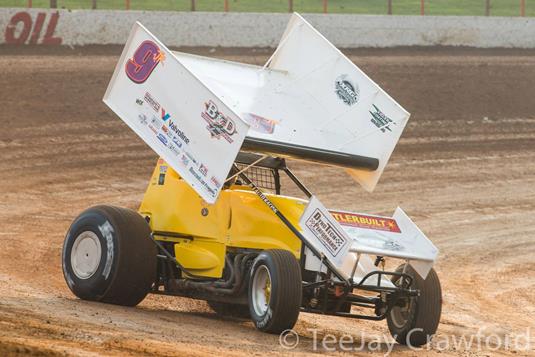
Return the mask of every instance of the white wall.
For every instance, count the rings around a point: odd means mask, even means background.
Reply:
[[[67,45],[114,44],[124,44],[132,24],[139,20],[168,46],[276,47],[290,14],[250,13],[157,12],[129,11],[82,10],[69,11],[60,9],[55,28],[52,20],[54,11],[34,9],[0,9],[0,43],[13,42],[14,38],[29,43],[47,43]],[[451,46],[526,48],[535,48],[535,18],[471,17],[399,16],[375,15],[306,14],[303,16],[337,46],[342,48],[363,47],[424,46],[446,45]],[[26,13],[18,16],[22,18],[14,30],[8,29],[12,17],[19,12]],[[44,19],[41,31],[37,31],[40,19]],[[23,36],[24,21],[26,21],[27,37]]]

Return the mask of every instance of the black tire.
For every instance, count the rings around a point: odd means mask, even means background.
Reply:
[[[251,318],[257,329],[266,332],[278,334],[287,329],[292,329],[298,318],[299,313],[302,300],[302,288],[301,269],[297,260],[293,254],[285,250],[266,250],[259,254],[252,265],[248,289],[248,294],[249,310]],[[254,293],[255,288],[261,288],[259,279],[255,285],[255,280],[263,276],[267,276],[270,282],[268,296],[264,305],[260,308],[254,308],[256,304],[259,300]],[[263,289],[266,292],[265,286]]]
[[[440,282],[437,273],[432,268],[424,281],[410,265],[408,265],[405,272],[414,278],[412,288],[420,290],[420,296],[409,299],[408,309],[397,306],[393,308],[387,316],[388,327],[392,335],[398,343],[414,347],[421,346],[428,343],[437,330],[440,320],[442,305],[442,295]],[[397,268],[396,272],[402,272],[405,264]],[[394,284],[398,283],[398,278],[393,278]]]
[[[228,316],[240,318],[250,318],[249,307],[246,305],[236,304],[219,302],[215,301],[207,301],[207,302],[211,309],[219,315],[224,316]]]
[[[80,214],[73,222],[66,235],[63,247],[62,262],[64,277],[71,291],[81,299],[108,303],[126,306],[135,306],[145,298],[156,278],[156,269],[157,249],[150,237],[150,228],[145,220],[136,212],[129,209],[100,205],[88,209]],[[73,264],[71,257],[75,260]]]

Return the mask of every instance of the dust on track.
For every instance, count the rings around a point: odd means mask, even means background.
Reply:
[[[278,337],[259,333],[249,321],[218,317],[201,301],[151,295],[137,308],[126,308],[76,300],[67,288],[61,272],[61,245],[71,220],[87,206],[104,203],[137,208],[156,160],[155,154],[106,108],[101,99],[120,53],[119,47],[94,47],[70,50],[38,47],[28,48],[4,47],[0,47],[0,100],[2,104],[0,139],[0,355],[203,355],[208,354],[251,355],[278,354],[287,352],[279,346]],[[359,66],[413,114],[375,193],[366,193],[338,169],[324,168],[319,176],[315,166],[299,162],[290,163],[306,184],[330,207],[389,215],[400,204],[442,251],[436,267],[443,285],[444,301],[443,315],[437,339],[476,333],[482,326],[484,335],[521,334],[534,325],[535,303],[535,99],[535,52],[514,50],[443,49],[346,50]],[[389,335],[385,324],[307,314],[301,314],[296,329],[302,337],[295,354],[311,354],[313,328],[336,335],[351,334],[358,348],[361,332],[365,333],[364,343],[376,336]],[[272,51],[265,49],[199,49],[188,51],[262,65]],[[443,351],[433,350],[424,355],[476,355],[490,352],[464,351],[450,346]],[[415,355],[412,351],[396,345],[396,355]],[[499,354],[514,353],[500,349]]]

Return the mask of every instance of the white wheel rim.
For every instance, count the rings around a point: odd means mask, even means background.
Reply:
[[[84,231],[76,237],[71,252],[71,266],[74,273],[79,279],[87,279],[94,275],[99,266],[101,258],[102,250],[100,241],[97,235],[91,231]]]
[[[263,316],[267,312],[269,305],[271,294],[272,285],[271,282],[271,277],[268,269],[265,265],[261,265],[256,271],[253,281],[252,290],[252,302],[255,313],[259,316]]]

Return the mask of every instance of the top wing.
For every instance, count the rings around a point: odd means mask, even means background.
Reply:
[[[154,150],[161,156],[209,203],[215,202],[233,162],[240,148],[288,156],[347,168],[352,176],[367,190],[373,190],[409,118],[409,114],[299,15],[294,13],[276,51],[263,67],[219,60],[170,51],[139,23],[134,26],[104,98],[105,103]]]
[[[384,91],[298,14],[294,14],[291,19],[278,47],[273,55],[263,67],[218,60],[175,52],[176,56],[220,97],[230,102],[232,107],[250,126],[243,148],[346,167],[352,176],[366,189],[371,191],[375,187],[403,130],[410,115]]]

